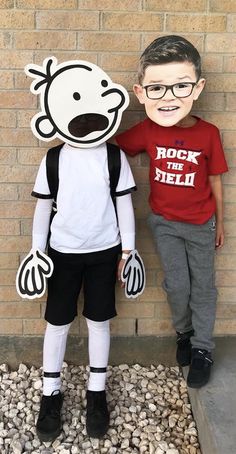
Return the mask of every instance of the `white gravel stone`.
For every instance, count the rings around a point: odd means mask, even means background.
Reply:
[[[42,380],[38,380],[34,382],[33,385],[34,389],[37,390],[42,389]]]
[[[11,443],[12,452],[15,454],[21,454],[23,451],[24,444],[20,441],[16,440],[17,441],[13,441],[12,445]]]
[[[148,406],[151,412],[155,412],[157,408],[155,404],[151,403],[148,405]]]

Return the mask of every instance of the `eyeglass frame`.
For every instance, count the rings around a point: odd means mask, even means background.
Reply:
[[[192,93],[194,88],[197,84],[199,82],[199,78],[196,82],[181,82],[170,85],[161,84],[155,83],[157,84],[151,84],[144,86],[141,87],[145,90],[147,98],[153,100],[162,99],[165,95],[168,90],[171,90],[172,94],[177,98],[185,98],[189,97]],[[176,96],[173,91],[173,87],[177,85],[178,85],[182,84],[180,83],[185,84],[183,83],[191,85],[192,87],[190,94],[186,96]],[[155,87],[153,86],[158,86],[165,87],[165,91],[163,95],[161,97],[155,98],[150,98],[148,95],[148,91],[147,91],[149,87]]]

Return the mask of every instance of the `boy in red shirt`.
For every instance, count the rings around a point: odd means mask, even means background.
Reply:
[[[205,79],[201,77],[201,59],[197,50],[189,41],[179,36],[171,35],[158,38],[148,46],[141,56],[139,67],[139,83],[134,85],[134,91],[140,103],[144,105],[148,118],[124,133],[117,136],[116,140],[120,147],[131,156],[146,150],[150,158],[150,192],[149,201],[151,212],[148,222],[152,230],[165,274],[163,285],[171,308],[174,326],[177,333],[177,360],[180,366],[190,365],[187,381],[188,387],[199,388],[208,382],[212,363],[211,352],[215,346],[212,338],[215,320],[217,291],[215,287],[214,270],[214,262],[215,248],[222,248],[224,241],[223,216],[223,198],[221,174],[228,171],[218,129],[215,126],[191,114],[193,103],[200,96],[205,84]]]

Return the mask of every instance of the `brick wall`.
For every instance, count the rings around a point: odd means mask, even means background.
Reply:
[[[194,43],[202,54],[204,74],[207,78],[207,85],[204,94],[196,106],[196,112],[218,126],[221,131],[230,171],[224,178],[225,192],[225,227],[227,237],[225,247],[217,256],[216,263],[219,300],[215,333],[219,335],[236,333],[236,236],[236,171],[236,74],[236,2],[231,0],[100,0],[0,0],[0,168],[1,183],[0,190],[0,264],[0,335],[41,335],[44,329],[43,315],[45,300],[31,302],[22,300],[17,296],[14,284],[16,271],[20,260],[30,249],[32,216],[35,202],[31,199],[30,194],[39,163],[46,150],[45,144],[38,142],[31,132],[29,125],[30,119],[37,110],[37,98],[29,93],[29,83],[23,71],[24,66],[31,61],[40,64],[46,56],[55,55],[60,62],[76,58],[86,59],[99,65],[110,74],[113,80],[126,86],[130,92],[132,85],[136,80],[136,67],[139,54],[153,39],[162,34],[181,34]],[[148,191],[148,164],[146,156],[138,156],[130,161],[139,189],[134,196],[137,224],[137,246],[145,262],[147,273],[147,285],[145,293],[136,301],[126,301],[121,290],[117,288],[119,317],[112,321],[113,335],[165,335],[173,334],[168,306],[161,286],[162,274],[159,261],[154,252],[152,240],[146,226],[145,219],[148,209],[147,201]],[[143,113],[132,93],[130,109],[123,116],[122,127],[128,127],[143,118]],[[84,322],[81,318],[74,323],[73,333],[86,334]]]

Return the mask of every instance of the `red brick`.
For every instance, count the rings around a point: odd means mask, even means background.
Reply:
[[[0,94],[0,108],[20,109],[33,107],[31,108],[36,108],[37,104],[37,100],[35,96],[30,93],[26,92],[14,91],[1,91]],[[11,127],[10,123],[7,127]]]
[[[14,319],[0,319],[0,334],[3,335],[12,335],[16,336],[17,335],[21,335],[23,330],[22,329],[22,320],[18,320],[13,318]]]
[[[27,64],[32,61],[33,61],[33,52],[31,51],[24,51],[20,52],[17,50],[11,49],[7,49],[9,50],[5,50],[1,51],[0,56],[0,66],[1,68],[12,69],[18,69],[22,70],[25,66]]]
[[[99,27],[99,13],[91,11],[90,12],[72,11],[54,11],[53,12],[49,11],[38,11],[36,17],[37,28],[47,30],[56,29],[63,30],[61,29],[68,30],[97,30]]]
[[[118,303],[117,306],[117,311],[120,318],[135,318],[144,317],[153,318],[154,316],[154,311],[155,307],[154,303],[146,303],[142,302],[140,303],[136,301],[132,302],[128,302],[127,300],[122,303]]]
[[[174,11],[187,12],[187,11],[191,14],[192,12],[196,12],[205,11],[207,8],[207,1],[205,0],[195,0],[194,3],[190,0],[165,0],[165,2],[162,1],[164,0],[146,0],[146,9],[148,10],[170,12]]]
[[[220,319],[222,320],[216,320],[214,332],[215,335],[223,335],[227,334],[228,335],[235,335],[236,333],[236,320],[234,319],[228,319],[224,320]]]
[[[135,320],[133,319],[120,319],[119,317],[115,317],[115,318],[111,320],[111,333],[114,337],[114,335],[119,336],[134,336],[135,334]]]
[[[23,182],[34,182],[35,178],[35,167],[33,166],[26,166],[12,165],[11,167],[2,165],[3,166],[0,166],[1,182],[15,182],[19,183]]]
[[[20,225],[19,220],[1,219],[0,220],[0,235],[8,235],[6,236],[19,235],[20,233]]]
[[[10,219],[26,217],[27,218],[31,217],[34,209],[35,204],[33,200],[30,202],[22,202],[18,201],[18,202],[13,201],[9,202],[2,202],[0,206],[0,218],[12,218]]]
[[[5,49],[10,47],[11,45],[11,37],[10,33],[6,32],[0,32],[0,49]]]
[[[3,128],[7,126],[8,127],[16,128],[16,113],[12,111],[3,110],[1,111],[0,112],[0,127]],[[6,105],[2,105],[3,108],[7,107]],[[1,102],[0,100],[0,104],[1,106]],[[3,151],[2,149],[1,152]],[[4,96],[5,98],[5,95]]]
[[[16,149],[14,148],[3,148],[1,149],[0,150],[0,165],[12,165],[16,164]],[[0,118],[1,116],[1,111],[0,113]],[[11,117],[10,118],[11,120]]]
[[[17,186],[16,184],[12,184],[6,183],[0,185],[0,200],[8,201],[11,200],[17,200],[18,198],[18,193]]]
[[[171,320],[157,320],[141,319],[139,320],[138,321],[138,333],[141,337],[141,335],[147,336],[151,336],[155,335],[164,336],[172,335],[174,333],[174,329],[173,329]]]
[[[17,0],[17,6],[18,8],[27,9],[35,9],[39,10],[40,9],[65,9],[63,8],[69,9],[73,9],[77,7],[77,0]]]
[[[16,10],[8,11],[0,10],[0,18],[1,28],[12,29],[34,28],[34,13],[30,12]]]
[[[23,334],[26,335],[35,335],[33,336],[43,335],[45,332],[46,324],[45,320],[41,319],[32,319],[28,320],[24,320],[23,323]]]
[[[210,12],[220,12],[235,13],[236,11],[236,7],[235,0],[210,0]]]
[[[0,71],[0,89],[12,89],[14,86],[14,81],[13,72],[11,71]]]
[[[112,52],[123,51],[138,51],[140,47],[140,40],[138,35],[127,33],[118,34],[120,33],[98,32],[93,32],[87,33],[79,32],[78,37],[79,47],[82,51],[92,49],[98,51],[110,51]]]
[[[98,62],[98,56],[96,52],[86,51],[82,51],[80,48],[78,52],[78,50],[70,51],[63,52],[63,51],[56,50],[52,53],[57,59],[59,64],[60,63],[71,60],[79,60],[77,59],[88,61],[92,63],[97,64]],[[39,49],[35,58],[35,63],[41,65],[42,65],[43,60],[49,56],[48,51],[41,51]]]
[[[40,313],[40,303],[36,302],[37,301],[32,302],[26,301],[28,302],[23,302],[12,303],[14,302],[0,303],[0,318],[10,318],[14,319],[25,318],[34,318],[39,317]]]
[[[63,50],[64,49],[69,50],[76,49],[76,32],[60,31],[49,31],[51,32],[43,31],[32,31],[30,32],[16,32],[14,35],[15,44],[15,48],[20,49],[47,49],[51,52],[52,50],[57,49]]]
[[[1,0],[1,4],[0,2],[1,8],[14,8],[14,0]]]
[[[206,15],[208,14],[200,15],[181,14],[175,15],[167,14],[166,23],[166,30],[172,32],[204,32],[208,33],[215,32],[222,32],[222,33],[226,31],[226,15]]]
[[[152,31],[154,28],[157,32],[162,30],[163,20],[163,16],[159,14],[148,13],[142,12],[129,14],[131,13],[122,12],[120,13],[104,13],[102,17],[102,28],[105,30],[117,30]]]
[[[99,4],[97,0],[80,0],[80,8],[83,9],[93,10],[94,9],[98,9],[102,11],[105,10],[109,10],[114,11],[112,10],[120,11],[124,10],[125,12],[128,8],[129,11],[137,11],[140,7],[140,0],[129,0],[128,4],[126,0],[99,0]]]
[[[6,253],[14,253],[18,252],[26,254],[30,251],[31,247],[32,241],[31,237],[15,236],[13,237],[0,237],[0,248],[1,252]]]
[[[2,128],[0,131],[0,143],[4,146],[31,146],[35,147],[37,144],[37,140],[33,135],[31,131],[31,130],[22,129],[6,128]]]
[[[213,52],[232,53],[232,49],[235,49],[236,43],[236,34],[216,33],[209,33],[206,37],[206,45],[205,43],[206,49],[204,49],[208,52]]]
[[[12,269],[16,270],[17,269],[19,265],[19,261],[18,254],[12,253],[13,254],[8,254],[0,253],[0,269]]]

